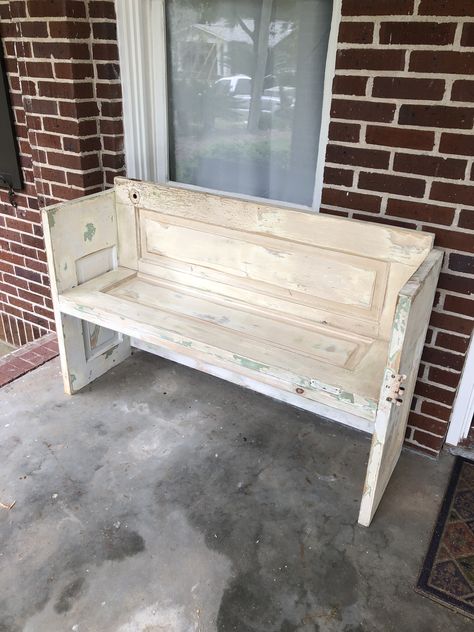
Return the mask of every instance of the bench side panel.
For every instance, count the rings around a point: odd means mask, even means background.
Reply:
[[[43,211],[43,223],[60,356],[65,392],[72,394],[130,355],[130,343],[127,337],[103,327],[96,326],[87,321],[61,313],[58,299],[61,294],[117,266],[117,236],[115,210],[115,195],[113,190],[51,207]]]

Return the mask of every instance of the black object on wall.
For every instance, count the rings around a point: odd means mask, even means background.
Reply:
[[[9,98],[7,77],[3,57],[3,49],[0,41],[0,187],[4,187],[18,189],[22,189],[22,179],[17,145],[14,132],[13,119],[13,114]]]

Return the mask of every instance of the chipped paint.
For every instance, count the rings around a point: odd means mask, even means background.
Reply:
[[[55,217],[57,211],[58,210],[54,209],[50,211],[49,210],[48,216],[49,220],[49,224],[50,228],[52,228],[54,227],[56,222]]]
[[[270,368],[269,366],[235,354],[234,353],[233,357],[242,367],[259,372],[266,371]]]
[[[96,232],[96,228],[93,223],[87,223],[86,225],[86,229],[84,233],[84,241],[92,241],[93,238]]]
[[[341,391],[337,398],[338,400],[349,403],[354,404],[354,396],[353,394],[346,391]]]

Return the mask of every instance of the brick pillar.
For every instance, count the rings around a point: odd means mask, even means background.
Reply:
[[[18,345],[34,339],[54,328],[39,209],[49,204],[90,194],[111,185],[115,176],[124,172],[122,113],[114,0],[0,0],[1,31],[25,185],[17,195],[18,209],[9,206],[5,189],[0,191],[0,333],[5,340]]]

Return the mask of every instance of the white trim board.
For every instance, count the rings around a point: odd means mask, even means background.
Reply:
[[[122,82],[126,165],[128,177],[167,184],[169,175],[168,164],[169,156],[167,86],[165,0],[116,0],[117,23]],[[333,0],[333,13],[327,53],[318,154],[312,207],[300,206],[306,210],[310,209],[319,212],[322,193],[326,148],[328,141],[332,84],[335,73],[338,31],[341,17],[342,0]],[[226,192],[226,194],[238,198],[259,200],[259,198]]]
[[[446,439],[448,445],[456,446],[468,436],[474,413],[474,336],[472,336],[466,357],[466,359],[452,412],[451,419]]]

